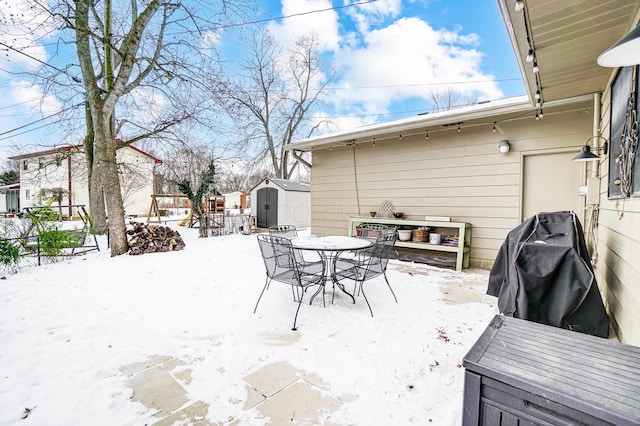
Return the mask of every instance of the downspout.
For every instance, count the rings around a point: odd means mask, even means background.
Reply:
[[[598,93],[594,93],[594,104],[593,121],[594,151],[598,152],[601,145],[600,141],[601,131],[601,92],[596,92]],[[599,175],[600,161],[595,161],[592,170],[592,177],[596,178],[600,176]]]
[[[587,247],[591,260],[591,264],[595,267],[598,259],[597,246],[597,235],[596,235],[599,217],[599,198],[600,178],[599,174],[600,166],[600,160],[593,162],[591,176],[588,180],[588,194],[592,190],[591,186],[595,186],[598,193],[595,200],[586,206],[588,213],[588,226],[585,238]],[[593,147],[595,152],[599,152],[601,146],[601,93],[594,93],[593,120],[593,129],[592,133],[593,139]]]

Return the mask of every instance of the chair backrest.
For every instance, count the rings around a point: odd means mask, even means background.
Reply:
[[[293,225],[274,225],[269,227],[269,235],[275,235],[287,238],[293,238],[298,236],[296,227]]]
[[[376,224],[367,223],[358,226],[356,230],[358,238],[376,239],[381,236],[386,235],[390,233],[395,233],[395,226],[391,227],[384,224]]]
[[[286,238],[278,236],[259,234],[257,237],[268,277],[280,281],[282,277],[287,276],[293,279],[285,281],[294,284],[299,284],[296,278],[298,272],[297,263],[294,256],[294,252],[290,240]],[[284,273],[288,271],[293,271],[292,276]]]
[[[397,238],[397,234],[394,232],[381,236],[377,238],[369,253],[369,258],[365,273],[365,279],[370,279],[382,274],[385,272]]]

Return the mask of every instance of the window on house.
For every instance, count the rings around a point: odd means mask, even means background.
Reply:
[[[31,190],[27,189],[25,191],[25,199],[30,199],[30,191]]]
[[[23,160],[23,170],[28,170],[28,160],[24,159],[26,160]]]
[[[620,68],[612,86],[611,96],[610,136],[608,198],[624,198],[632,196],[640,196],[640,163],[634,160],[633,156],[638,156],[636,143],[638,136],[638,128],[637,119],[640,108],[638,101],[638,74],[639,66]]]

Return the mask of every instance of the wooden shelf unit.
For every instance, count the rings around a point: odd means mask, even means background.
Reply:
[[[453,229],[458,239],[458,245],[441,244],[437,245],[426,242],[406,241],[397,240],[395,245],[398,247],[455,253],[456,255],[456,270],[460,271],[464,268],[469,268],[469,253],[471,238],[471,224],[460,222],[430,221],[400,219],[392,218],[365,217],[350,217],[349,224],[348,235],[352,236],[356,236],[356,226],[362,223],[376,223],[408,228],[429,227],[431,230],[436,229],[450,234]]]

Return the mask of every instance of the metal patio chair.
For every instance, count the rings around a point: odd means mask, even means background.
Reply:
[[[373,316],[372,309],[364,291],[364,282],[383,275],[385,281],[397,303],[397,298],[390,284],[386,275],[386,269],[398,235],[394,232],[378,237],[371,248],[363,250],[364,254],[353,259],[346,259],[336,258],[334,267],[335,273],[333,277],[338,283],[344,280],[351,280],[355,282],[354,293],[357,287],[358,292],[362,292],[371,314]]]
[[[253,312],[255,313],[262,296],[267,289],[272,281],[278,281],[291,286],[292,292],[294,299],[298,304],[296,311],[292,330],[297,330],[296,326],[297,318],[301,303],[305,292],[308,287],[316,285],[323,285],[325,280],[324,272],[325,274],[324,263],[320,262],[305,266],[296,259],[290,240],[283,237],[259,234],[257,238],[264,262],[266,270],[266,280]]]
[[[365,223],[357,226],[356,230],[358,238],[366,238],[375,240],[380,236],[395,232],[397,228],[394,226],[390,227],[384,224],[379,224]]]
[[[274,225],[269,227],[269,235],[274,235],[287,238],[294,238],[298,236],[296,227],[293,225]]]
[[[269,227],[269,235],[283,237],[289,239],[298,237],[297,228],[293,225],[274,225]],[[302,263],[306,267],[312,266],[314,264],[318,264],[322,262],[320,258],[313,253],[311,255],[307,254],[306,259],[301,250],[294,249],[294,253],[298,261]]]

